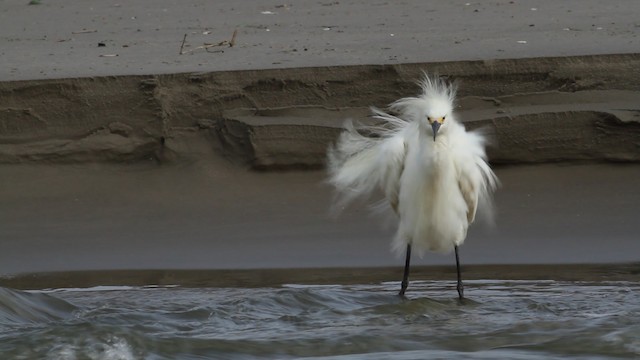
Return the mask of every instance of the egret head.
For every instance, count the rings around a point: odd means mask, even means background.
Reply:
[[[438,97],[434,98],[426,99],[425,119],[430,128],[432,129],[434,142],[439,130],[447,128],[447,119],[450,115],[452,111],[452,103],[445,98],[439,98]]]
[[[444,79],[437,76],[431,77],[425,74],[423,79],[418,83],[422,90],[422,94],[417,97],[409,97],[400,99],[389,105],[392,111],[399,113],[402,118],[411,121],[417,121],[420,125],[428,134],[432,134],[435,141],[437,135],[447,131],[448,125],[453,120],[452,115],[456,92],[456,83],[447,83]]]

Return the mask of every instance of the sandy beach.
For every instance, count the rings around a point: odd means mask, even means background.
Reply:
[[[355,204],[337,217],[331,214],[332,195],[323,170],[324,153],[346,118],[366,118],[368,105],[383,106],[400,97],[416,94],[415,79],[424,69],[460,81],[459,113],[468,127],[487,126],[498,143],[488,151],[502,185],[497,195],[496,225],[473,227],[461,253],[464,264],[562,264],[638,262],[640,249],[637,239],[640,115],[640,63],[637,14],[640,4],[620,1],[603,5],[596,1],[466,3],[458,2],[426,5],[421,2],[390,3],[306,1],[287,4],[276,2],[245,3],[196,1],[183,3],[140,1],[133,4],[94,1],[29,4],[11,0],[0,11],[3,26],[0,77],[0,274],[85,270],[319,268],[400,266],[402,259],[389,252],[394,224],[371,216],[367,204]],[[453,265],[453,256],[426,254],[415,265]],[[211,46],[229,40],[235,30],[234,46]]]
[[[0,81],[15,80],[77,77],[292,68],[316,66],[422,63],[447,61],[503,59],[560,56],[635,53],[640,46],[640,40],[637,36],[639,4],[631,1],[612,1],[605,4],[598,0],[544,1],[495,1],[490,3],[462,1],[426,3],[418,0],[394,2],[307,0],[292,2],[270,1],[188,1],[184,2],[143,0],[132,3],[117,1],[38,1],[39,5],[27,5],[30,1],[8,0],[0,10],[2,29],[0,54],[4,65],[0,70]],[[230,40],[235,30],[238,31],[234,48],[216,47],[205,49],[198,47]],[[181,44],[186,33],[187,37],[182,49],[186,54],[180,56]]]

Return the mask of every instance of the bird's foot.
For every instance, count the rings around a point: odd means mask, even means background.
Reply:
[[[408,282],[402,281],[401,286],[401,288],[398,294],[401,297],[405,297],[405,293],[408,286]]]
[[[463,282],[458,282],[457,287],[458,294],[459,296],[459,300],[462,301],[465,299],[464,296],[464,287],[462,283]]]

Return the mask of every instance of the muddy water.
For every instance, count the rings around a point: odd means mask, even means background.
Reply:
[[[191,288],[176,286],[120,286],[23,291],[0,288],[0,352],[2,359],[293,359],[297,358],[348,359],[598,359],[638,358],[640,354],[640,283],[625,281],[593,282],[475,280],[467,282],[468,301],[461,303],[455,297],[454,283],[449,281],[414,281],[407,299],[397,297],[398,282],[345,285],[286,285],[271,287],[234,288]]]

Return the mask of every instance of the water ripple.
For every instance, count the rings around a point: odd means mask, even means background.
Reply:
[[[294,359],[530,359],[549,358],[572,359],[601,359],[638,358],[640,354],[640,284],[625,282],[591,283],[543,281],[467,281],[467,292],[471,299],[461,303],[456,299],[455,283],[440,281],[412,282],[409,299],[397,297],[397,283],[339,286],[306,286],[293,284],[271,288],[224,288],[134,287],[54,290],[46,292],[26,292],[0,288],[0,354],[9,359]]]

